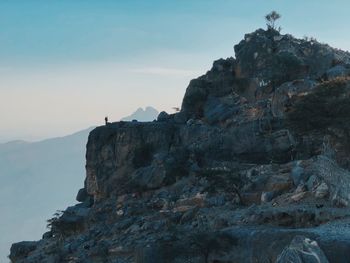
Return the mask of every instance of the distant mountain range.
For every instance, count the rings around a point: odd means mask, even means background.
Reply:
[[[10,244],[18,240],[31,240],[40,239],[43,232],[45,232],[46,222],[57,210],[63,209],[74,202],[78,190],[83,187],[82,183],[85,177],[85,152],[87,139],[89,132],[94,128],[92,127],[67,136],[49,139],[37,142],[27,142],[19,140],[6,143],[0,144],[0,206],[1,210],[0,229],[0,262],[7,262],[5,258],[9,253]],[[122,120],[152,121],[157,117],[158,111],[152,107],[148,107],[144,110],[140,108],[131,115]]]
[[[11,243],[19,238],[34,239],[40,238],[41,234],[45,229],[45,221],[57,210],[65,208],[65,206],[74,202],[77,191],[82,185],[85,175],[84,167],[85,159],[84,154],[87,137],[91,128],[60,138],[55,138],[33,143],[18,141],[0,144],[0,205],[1,209],[0,240],[0,262],[4,262],[3,256],[9,255],[9,248]]]
[[[148,121],[152,121],[157,118],[157,117],[159,113],[155,108],[149,106],[144,109],[143,108],[139,108],[132,114],[131,115],[121,119],[121,121],[131,121],[136,120],[142,122]]]

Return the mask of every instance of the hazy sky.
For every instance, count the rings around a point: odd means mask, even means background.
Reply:
[[[350,49],[350,36],[348,26],[350,22],[350,1],[304,0],[138,0],[0,0],[0,142],[12,139],[36,140],[47,137],[64,135],[84,128],[102,123],[105,115],[109,116],[111,120],[118,120],[141,106],[153,106],[160,110],[171,111],[172,107],[181,105],[181,101],[189,80],[202,74],[211,67],[212,61],[218,58],[233,56],[233,47],[245,34],[265,25],[263,15],[274,9],[283,14],[280,23],[284,33],[290,33],[298,37],[312,36],[321,41],[343,49]]]

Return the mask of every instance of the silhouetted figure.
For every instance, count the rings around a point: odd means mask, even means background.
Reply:
[[[105,125],[109,124],[108,123],[108,117],[106,115],[105,120]]]

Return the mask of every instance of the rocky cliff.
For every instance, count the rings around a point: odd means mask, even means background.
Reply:
[[[350,262],[350,212],[348,208],[350,200],[350,135],[349,131],[350,119],[350,54],[315,41],[295,39],[292,35],[283,35],[276,31],[260,29],[246,36],[235,48],[236,57],[217,60],[206,74],[190,82],[183,100],[181,111],[175,114],[160,113],[157,120],[149,123],[127,122],[110,123],[91,131],[87,145],[85,187],[79,191],[77,198],[79,204],[68,208],[49,220],[50,231],[44,234],[41,241],[13,243],[10,258],[13,262],[193,262],[340,262]]]

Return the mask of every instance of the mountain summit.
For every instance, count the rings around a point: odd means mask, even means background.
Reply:
[[[90,133],[87,145],[85,187],[79,191],[77,199],[80,203],[65,210],[49,220],[49,231],[38,241],[12,244],[10,259],[14,262],[188,262],[308,262],[347,262],[350,255],[349,203],[350,199],[350,152],[349,148],[350,100],[350,54],[310,39],[297,39],[290,35],[283,35],[271,28],[247,34],[235,48],[235,58],[218,59],[206,74],[190,82],[183,100],[181,111],[175,114],[160,113],[156,122],[117,122],[98,127]]]

